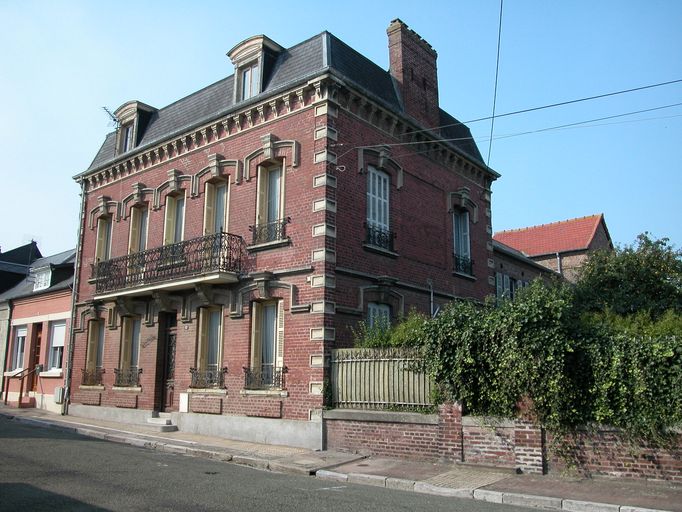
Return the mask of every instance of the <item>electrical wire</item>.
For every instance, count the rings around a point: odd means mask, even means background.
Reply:
[[[498,84],[499,68],[500,59],[501,37],[502,24],[503,6],[503,0],[500,0],[500,11],[499,16],[498,37],[496,64],[495,81],[494,90],[492,111],[490,131],[490,136],[486,166],[489,166],[491,155],[495,120],[496,104]]]

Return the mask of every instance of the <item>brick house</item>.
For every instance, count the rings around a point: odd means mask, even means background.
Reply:
[[[498,301],[505,298],[513,299],[518,289],[528,286],[532,280],[539,279],[548,282],[555,278],[561,278],[561,274],[535,261],[521,252],[493,238],[493,255],[495,275],[495,296]]]
[[[72,249],[52,256],[36,259],[29,266],[28,275],[13,287],[0,294],[0,334],[3,346],[6,347],[3,369],[3,400],[13,406],[24,407],[36,407],[60,413],[61,392],[55,393],[56,388],[64,388],[65,349],[71,322],[71,303],[75,255],[76,251]]]
[[[575,282],[578,268],[588,257],[590,253],[599,250],[613,250],[613,244],[602,213],[593,215],[530,227],[498,232],[494,236],[494,240],[517,250],[543,266],[557,272],[570,282]]]
[[[228,52],[235,73],[160,110],[134,100],[117,109],[118,130],[108,135],[89,168],[75,177],[83,192],[70,396],[71,414],[142,422],[154,412],[167,413],[180,429],[249,440],[320,448],[322,440],[321,411],[330,350],[353,344],[349,327],[361,319],[398,318],[413,307],[429,313],[439,304],[459,297],[481,300],[494,291],[489,187],[499,175],[485,165],[467,127],[439,108],[435,50],[398,19],[388,26],[390,70],[385,71],[326,31],[286,50],[266,36],[252,36]]]

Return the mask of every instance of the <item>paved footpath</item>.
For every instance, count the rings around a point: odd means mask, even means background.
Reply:
[[[597,478],[573,478],[557,476],[517,475],[508,470],[456,464],[417,462],[330,451],[315,451],[299,448],[252,443],[179,432],[160,433],[142,425],[117,423],[73,416],[63,416],[36,409],[16,409],[0,405],[0,413],[15,420],[48,428],[67,430],[83,435],[145,448],[219,460],[271,471],[309,475],[328,480],[363,484],[438,495],[468,498],[499,503],[573,512],[644,512],[659,511],[682,512],[682,485],[660,482]]]

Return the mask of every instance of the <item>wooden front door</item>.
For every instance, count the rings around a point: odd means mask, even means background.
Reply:
[[[159,372],[160,377],[159,388],[159,405],[158,409],[161,411],[174,411],[178,409],[174,405],[174,397],[175,388],[174,379],[177,327],[177,316],[175,312],[162,314],[162,320],[160,323],[160,334],[159,339],[160,343],[159,358],[158,360],[160,365]]]

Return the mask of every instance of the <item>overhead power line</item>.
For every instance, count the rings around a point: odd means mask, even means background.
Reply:
[[[499,27],[498,25],[498,40],[497,49],[496,66],[494,90],[492,111],[490,131],[490,138],[486,165],[489,165],[491,154],[493,137],[496,108],[496,103],[498,83],[501,41],[502,20],[503,10],[503,0],[500,0]]]

